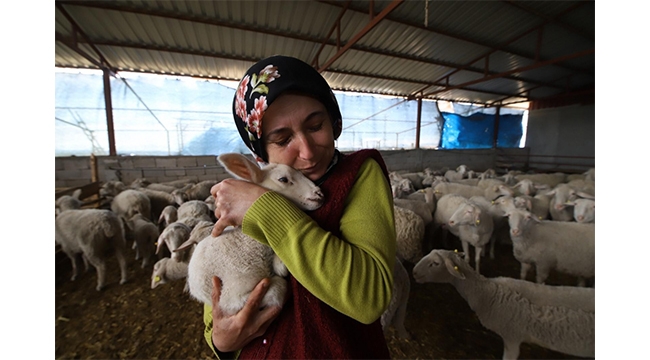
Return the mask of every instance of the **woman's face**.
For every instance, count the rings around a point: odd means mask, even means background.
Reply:
[[[324,175],[335,152],[332,124],[328,113],[324,105],[312,97],[296,94],[284,94],[277,98],[267,109],[263,117],[262,126],[263,141],[267,152],[269,163],[279,163],[288,165],[300,171],[314,182]]]

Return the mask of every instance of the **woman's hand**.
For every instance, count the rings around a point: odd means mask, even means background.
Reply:
[[[262,300],[269,286],[270,279],[264,278],[258,283],[249,296],[245,305],[238,313],[231,316],[227,316],[222,312],[218,303],[220,298],[221,282],[218,277],[213,277],[212,304],[212,316],[213,320],[212,341],[215,346],[219,351],[226,352],[234,351],[242,348],[252,340],[264,334],[264,333],[273,320],[279,315],[282,308],[278,306],[270,307],[259,309]]]
[[[211,187],[211,193],[215,200],[215,216],[218,220],[215,224],[212,233],[213,238],[219,236],[227,226],[241,226],[245,213],[256,200],[268,190],[256,184],[247,181],[234,179],[226,179]]]

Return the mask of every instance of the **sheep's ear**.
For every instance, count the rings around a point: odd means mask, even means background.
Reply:
[[[257,165],[242,154],[234,153],[226,153],[218,156],[217,160],[219,161],[230,174],[238,178],[250,181],[254,183],[260,183],[262,180],[262,170]]]
[[[454,276],[460,279],[465,279],[465,275],[463,274],[461,269],[449,258],[445,256],[444,261],[445,265],[449,273]]]
[[[190,247],[196,243],[193,239],[192,240],[188,240],[181,244],[178,248],[173,250],[173,252],[179,252],[184,250]]]
[[[71,196],[74,198],[79,200],[81,195],[82,191],[81,189],[78,189],[74,191]]]
[[[595,196],[585,192],[581,191],[579,192],[577,192],[576,195],[581,198],[586,199],[595,200]]]

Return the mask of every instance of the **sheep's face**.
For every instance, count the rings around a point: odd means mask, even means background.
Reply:
[[[432,250],[429,254],[422,258],[414,267],[412,273],[414,278],[417,283],[425,283],[429,282],[438,283],[447,283],[452,281],[454,277],[461,279],[465,278],[463,271],[459,266],[464,261],[456,261],[460,259],[458,252],[457,253],[446,250]]]
[[[531,226],[539,221],[533,214],[528,211],[523,210],[519,209],[512,209],[514,210],[507,211],[505,215],[508,219],[510,230],[510,235],[512,239],[518,238],[524,235]]]
[[[287,165],[279,164],[270,164],[265,170],[265,177],[260,185],[268,189],[278,192],[293,202],[301,209],[309,211],[317,209],[323,205],[324,200],[324,196],[321,190],[313,182],[296,170]]]

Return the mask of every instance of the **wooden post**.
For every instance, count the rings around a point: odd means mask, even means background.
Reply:
[[[96,156],[93,154],[91,154],[90,157],[91,183],[95,183],[99,181],[98,171],[97,160]],[[99,206],[99,202],[96,200],[99,200],[99,188],[98,186],[97,191],[97,192],[90,196],[91,202],[92,200],[95,205],[95,209]]]

